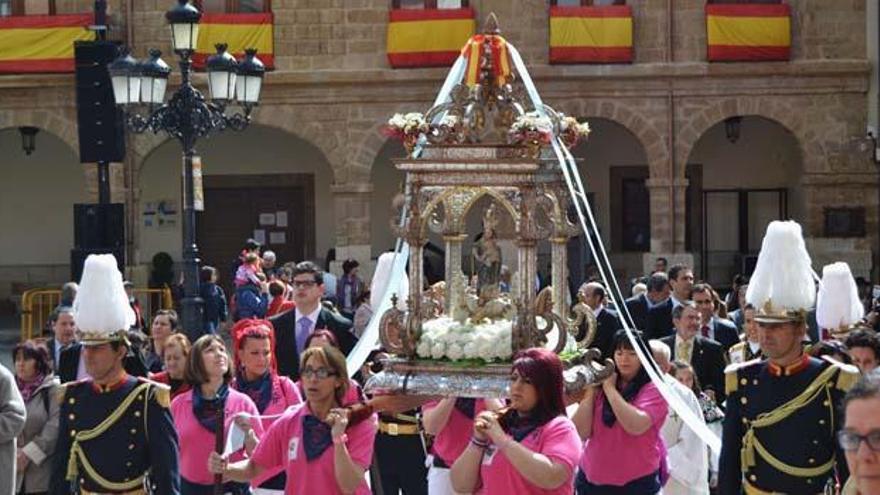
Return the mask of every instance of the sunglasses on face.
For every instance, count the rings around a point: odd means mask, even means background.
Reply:
[[[306,367],[301,371],[301,376],[305,378],[310,378],[325,379],[332,376],[338,375],[330,369],[323,367],[315,369],[316,368]]]
[[[872,451],[876,452],[880,452],[880,430],[874,430],[863,436],[851,431],[846,430],[842,430],[837,433],[838,442],[843,450],[852,452],[858,450],[862,441],[865,441]]]

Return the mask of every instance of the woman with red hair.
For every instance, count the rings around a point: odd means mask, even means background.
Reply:
[[[278,374],[274,360],[274,328],[269,320],[245,319],[238,322],[232,327],[233,347],[235,351],[235,376],[230,384],[232,388],[249,396],[256,405],[262,419],[263,430],[267,431],[277,418],[281,416],[289,407],[302,402],[299,390],[289,378]],[[282,494],[284,489],[286,478],[283,468],[268,470],[250,481],[256,495]],[[249,453],[258,442],[248,418],[236,418],[236,423],[246,432]]]
[[[510,408],[498,412],[482,411],[474,420],[473,435],[468,446],[451,468],[451,477],[454,491],[466,493],[477,492],[488,495],[499,494],[539,493],[559,495],[572,493],[574,476],[581,452],[581,443],[574,425],[564,414],[562,363],[556,354],[546,349],[533,348],[521,352],[515,357],[510,378]]]

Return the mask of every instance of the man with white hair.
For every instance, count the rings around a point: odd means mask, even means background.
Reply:
[[[661,429],[661,434],[667,449],[667,460],[670,478],[662,490],[665,495],[709,495],[707,446],[694,431],[685,424],[679,415],[671,409]],[[655,361],[663,374],[663,378],[682,402],[686,404],[693,414],[702,420],[703,416],[700,404],[695,393],[668,374],[671,367],[671,350],[668,345],[658,340],[650,340],[649,344]]]
[[[276,264],[277,260],[276,253],[270,250],[265,250],[262,255],[262,269],[264,273],[269,280],[275,279],[277,275],[277,271]]]

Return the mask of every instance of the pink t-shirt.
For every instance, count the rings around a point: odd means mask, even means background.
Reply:
[[[444,461],[450,468],[466,448],[473,433],[473,420],[454,406],[446,424],[436,436],[433,443],[432,452]],[[475,416],[485,410],[485,402],[478,398],[475,402],[474,412]],[[439,401],[432,401],[422,405],[424,414],[438,406]]]
[[[261,421],[264,432],[268,430],[273,423],[290,407],[301,403],[302,399],[300,395],[299,389],[289,377],[285,376],[278,376],[278,380],[273,384],[272,397],[266,408],[261,414]],[[262,483],[283,472],[283,466],[279,468],[265,471],[261,476],[254,478],[251,482],[251,486],[255,487],[259,487]],[[231,387],[235,388],[235,382],[234,380]]]
[[[559,416],[528,434],[520,443],[534,452],[542,454],[555,463],[561,463],[568,469],[568,475],[565,482],[555,489],[542,489],[527,481],[513,466],[502,451],[492,448],[488,449],[483,457],[481,471],[481,488],[475,493],[487,495],[539,494],[554,495],[572,495],[575,472],[581,450],[581,443],[574,424],[565,416]]]
[[[282,417],[275,422],[265,434],[253,454],[252,461],[265,469],[272,469],[279,466],[284,466],[287,476],[285,495],[311,495],[316,494],[329,495],[342,494],[335,477],[334,466],[334,446],[330,446],[317,458],[311,461],[307,461],[302,439],[303,431],[303,417],[312,414],[306,402],[289,409]],[[348,438],[346,445],[353,462],[366,470],[371,462],[377,426],[377,418],[375,414],[368,419],[348,429],[346,433]],[[365,480],[358,487],[354,493],[358,495],[367,495],[371,493]]]
[[[645,384],[630,404],[648,414],[651,419],[651,427],[639,436],[626,433],[618,420],[609,428],[602,422],[602,410],[605,399],[603,392],[598,392],[594,404],[591,435],[585,444],[580,466],[591,484],[621,486],[631,481],[648,475],[658,470],[665,451],[660,434],[660,430],[667,416],[668,406],[653,383]],[[628,462],[619,462],[624,458]]]
[[[191,482],[201,484],[213,484],[214,476],[207,469],[207,461],[215,446],[215,435],[199,423],[193,411],[193,392],[189,391],[176,397],[171,404],[171,412],[179,439],[180,451],[180,476]],[[228,393],[224,410],[224,438],[228,431],[229,426],[237,414],[243,412],[254,416],[258,415],[257,407],[249,397],[231,388]],[[263,428],[260,420],[254,419],[250,422],[258,437],[263,434]],[[244,458],[244,448],[229,457],[234,462]]]

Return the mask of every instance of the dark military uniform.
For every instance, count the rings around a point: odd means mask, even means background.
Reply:
[[[178,440],[169,409],[169,389],[163,385],[127,375],[114,386],[101,387],[88,380],[68,383],[64,387],[60,411],[59,434],[50,487],[51,495],[66,495],[72,493],[144,494],[179,495]]]
[[[375,493],[382,493],[386,495],[395,495],[401,492],[405,495],[427,495],[427,468],[425,464],[426,454],[421,432],[420,420],[417,416],[418,411],[408,411],[402,414],[379,414],[379,430],[375,438],[374,462],[378,476],[371,470],[373,489]]]
[[[726,371],[726,383],[728,395],[724,425],[719,478],[719,493],[723,495],[783,493],[801,495],[822,493],[827,483],[835,477],[843,484],[848,476],[846,461],[836,441],[836,433],[842,426],[842,415],[839,407],[844,394],[857,381],[858,373],[854,367],[829,360],[817,359],[804,355],[800,361],[783,369],[768,361],[756,360],[728,367]]]

